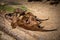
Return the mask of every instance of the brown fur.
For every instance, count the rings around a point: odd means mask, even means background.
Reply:
[[[28,30],[39,31],[39,30],[44,31],[54,31],[56,29],[50,30],[44,30],[43,27],[41,29],[40,27],[39,23],[40,25],[40,20],[37,21],[35,16],[30,12],[29,12],[24,15],[19,16],[20,17],[15,16],[17,14],[13,15],[13,17],[11,19],[12,22],[11,23],[12,28],[16,28],[18,26]],[[21,17],[22,16],[22,19]],[[45,20],[46,20],[46,19],[45,18]],[[44,21],[44,20],[43,19],[43,21]],[[38,28],[38,26],[39,26],[39,27]]]
[[[37,27],[39,24],[33,16],[27,13],[28,14],[24,15],[22,19],[20,19],[14,16],[12,20],[11,26],[14,28],[17,26],[18,26],[22,27],[26,29],[33,30],[36,28],[39,28]],[[26,22],[26,20],[27,20],[27,21]]]

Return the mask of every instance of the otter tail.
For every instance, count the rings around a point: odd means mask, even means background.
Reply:
[[[57,31],[57,29],[53,29],[49,30],[45,29],[40,29],[40,31],[45,32],[56,31]]]

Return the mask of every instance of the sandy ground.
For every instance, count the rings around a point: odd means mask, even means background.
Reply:
[[[60,32],[59,28],[60,30],[60,6],[59,4],[56,8],[54,5],[52,6],[46,3],[44,4],[45,3],[35,2],[36,3],[32,2],[30,3],[24,3],[24,5],[34,13],[34,15],[38,16],[38,18],[43,19],[48,18],[49,16],[49,20],[42,23],[43,26],[44,24],[45,28],[43,29],[52,29],[57,28],[59,30],[52,32],[35,32],[32,34],[37,33],[35,35],[38,39],[36,40],[60,40],[60,35],[59,37]],[[57,36],[57,34],[58,34],[58,35]]]
[[[50,32],[41,32],[41,31],[29,31],[29,30],[22,29],[17,27],[16,29],[14,29],[13,31],[18,31],[17,29],[19,29],[20,33],[23,34],[21,35],[22,36],[22,38],[25,38],[23,40],[60,40],[60,5],[57,6],[57,7],[52,6],[46,3],[45,5],[44,3],[39,3],[39,2],[23,3],[23,5],[25,5],[33,14],[36,15],[38,18],[40,18],[40,19],[45,19],[49,17],[49,20],[48,21],[44,21],[41,25],[45,26],[44,29],[48,29],[49,30],[49,29],[54,29],[57,28],[58,29],[57,31],[50,31]],[[21,30],[24,30],[24,31],[21,31]],[[25,36],[23,36],[24,34]],[[24,32],[24,31],[26,31]],[[17,7],[17,6],[16,6]],[[18,33],[18,32],[17,32]]]

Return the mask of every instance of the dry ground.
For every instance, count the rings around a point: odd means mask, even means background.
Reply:
[[[41,19],[45,19],[49,17],[49,20],[48,21],[44,21],[41,25],[45,26],[44,30],[45,29],[49,29],[47,30],[57,28],[58,30],[57,31],[53,31],[52,33],[52,31],[48,32],[34,31],[25,30],[25,29],[17,27],[16,29],[11,29],[11,27],[9,27],[9,26],[6,21],[6,25],[7,24],[10,31],[10,32],[14,33],[14,35],[19,35],[16,37],[20,37],[21,39],[18,38],[17,40],[60,40],[60,5],[59,5],[56,7],[50,5],[46,3],[45,4],[43,3],[35,2],[27,3],[28,2],[22,4],[24,5],[29,9],[30,9],[31,12],[39,18]],[[6,37],[5,39],[8,40],[8,39],[15,40],[15,38],[12,39],[11,36],[7,39]],[[15,6],[13,7],[17,7],[19,6]],[[1,22],[0,21],[0,23],[1,23]],[[16,34],[16,33],[17,33],[18,34]]]

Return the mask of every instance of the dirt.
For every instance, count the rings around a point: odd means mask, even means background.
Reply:
[[[29,10],[30,11],[39,18],[42,19],[50,18],[49,19],[48,21],[44,21],[41,25],[45,27],[43,28],[48,30],[57,28],[57,31],[44,32],[38,31],[34,31],[26,30],[22,28],[17,27],[17,28],[12,31],[19,33],[18,34],[20,33],[21,36],[23,40],[60,40],[60,5],[59,5],[55,7],[54,5],[52,6],[46,3],[35,2],[31,2],[29,3],[27,2],[22,4],[25,5]],[[16,6],[13,7],[20,7],[18,6],[14,5]],[[20,30],[17,30],[18,29]],[[19,31],[20,31],[21,32],[19,32]],[[9,38],[8,37],[8,39],[9,39]]]

